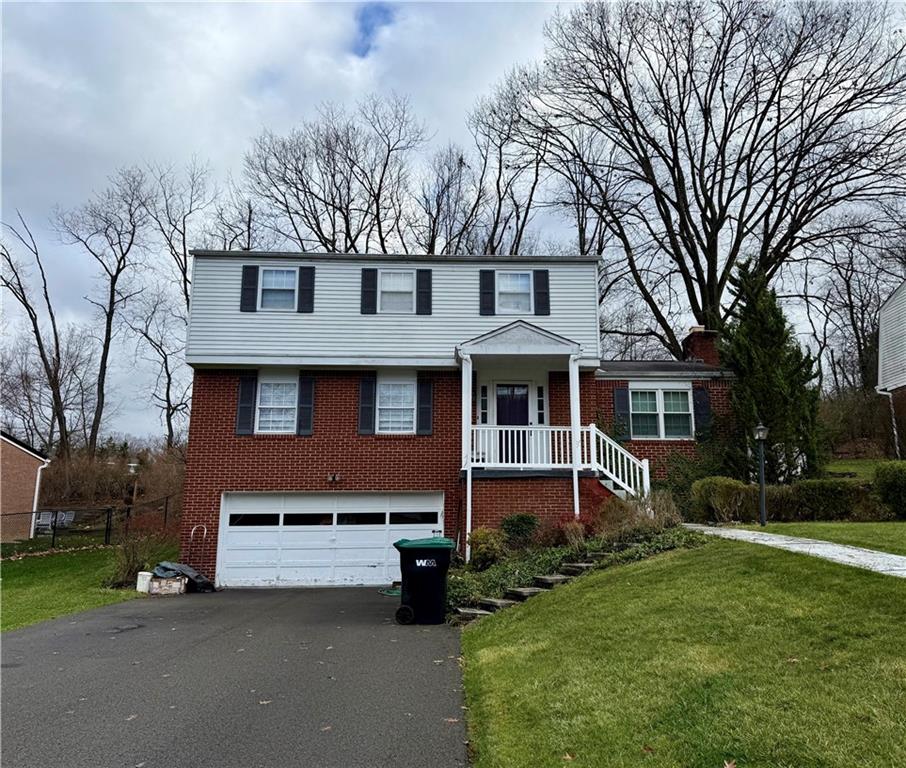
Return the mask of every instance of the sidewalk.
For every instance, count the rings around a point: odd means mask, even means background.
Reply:
[[[817,557],[839,563],[901,578],[906,578],[906,557],[832,542],[733,528],[716,527],[694,524],[684,524],[687,528],[709,535],[754,543]]]

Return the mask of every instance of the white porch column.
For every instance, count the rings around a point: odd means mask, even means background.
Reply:
[[[570,424],[571,433],[572,455],[573,510],[575,518],[578,519],[580,514],[578,473],[581,465],[581,439],[580,406],[579,371],[578,363],[579,359],[579,354],[571,354],[569,360]]]
[[[472,528],[472,469],[471,446],[472,406],[472,361],[470,355],[461,353],[461,394],[462,442],[462,468],[466,474],[466,485],[465,558],[468,562],[470,558],[469,536]]]

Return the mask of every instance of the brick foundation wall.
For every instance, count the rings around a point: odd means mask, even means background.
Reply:
[[[35,486],[38,469],[44,462],[3,440],[0,444],[0,475],[2,475],[2,491],[0,491],[0,540],[6,542],[27,539],[31,532],[31,513],[34,505]]]
[[[474,479],[472,486],[472,527],[498,527],[503,518],[510,515],[523,513],[534,514],[544,523],[554,524],[572,515],[572,478],[546,477],[535,478]]]
[[[457,371],[433,372],[433,433],[429,435],[358,435],[359,376],[353,372],[315,372],[314,434],[306,437],[291,435],[235,435],[239,375],[236,371],[204,370],[195,373],[188,447],[184,509],[181,526],[181,558],[206,575],[214,578],[221,494],[226,491],[358,491],[381,492],[406,491],[445,492],[444,522],[446,535],[455,536],[462,527],[459,478],[461,445],[460,379]],[[189,539],[193,526],[205,525],[208,531],[203,545]],[[328,482],[329,473],[339,473],[339,482]]]

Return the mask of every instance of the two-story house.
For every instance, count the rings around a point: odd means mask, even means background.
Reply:
[[[182,535],[182,558],[222,585],[385,584],[399,576],[393,541],[445,532],[468,557],[468,535],[475,527],[497,525],[507,515],[527,511],[552,524],[591,512],[607,494],[641,495],[650,488],[650,460],[660,461],[671,450],[694,451],[695,436],[710,426],[712,409],[725,407],[727,379],[716,363],[713,335],[703,331],[690,335],[688,361],[604,363],[600,359],[597,259],[590,257],[407,256],[196,251],[186,360],[195,370]]]

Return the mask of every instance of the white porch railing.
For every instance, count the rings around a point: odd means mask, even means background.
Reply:
[[[471,425],[471,450],[470,463],[472,468],[498,469],[569,469],[574,468],[571,427]],[[647,460],[640,460],[592,424],[580,429],[579,455],[576,468],[595,471],[611,481],[616,486],[632,495],[646,495],[650,489],[649,465]]]

